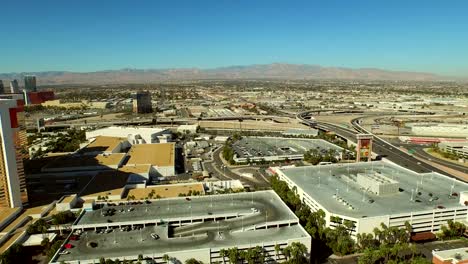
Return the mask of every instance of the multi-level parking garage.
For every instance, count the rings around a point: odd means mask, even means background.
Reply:
[[[314,166],[291,168],[273,168],[281,180],[285,181],[291,188],[295,188],[302,201],[310,207],[312,211],[323,210],[326,214],[327,226],[331,227],[348,222],[353,226],[352,235],[359,233],[372,233],[373,229],[383,223],[389,226],[404,227],[406,220],[413,226],[413,232],[437,232],[448,220],[461,221],[466,221],[467,217],[468,191],[468,184],[437,173],[416,173],[391,162],[384,160],[376,162]]]
[[[302,242],[310,251],[311,243],[311,238],[299,224],[297,218],[273,191],[256,192],[183,198],[164,199],[151,203],[109,206],[89,212],[84,212],[73,226],[74,235],[66,242],[68,249],[62,248],[53,259],[51,263],[59,263],[63,261],[70,263],[90,263],[97,262],[100,257],[115,259],[137,260],[140,254],[145,258],[149,258],[157,263],[164,263],[162,256],[166,254],[183,262],[190,258],[195,258],[207,263],[222,261],[219,250],[236,247],[241,250],[257,246],[261,246],[269,259],[285,258],[274,251],[275,244],[283,248],[294,242]]]

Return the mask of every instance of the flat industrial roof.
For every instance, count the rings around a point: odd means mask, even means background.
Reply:
[[[127,163],[128,165],[133,164],[150,164],[154,166],[174,166],[175,152],[175,143],[158,143],[156,144],[141,144],[133,145],[129,151],[128,154],[130,157]]]
[[[58,158],[47,164],[44,168],[60,168],[81,167],[104,166],[114,166],[119,165],[124,158],[126,153],[115,153],[113,154],[100,154],[95,156],[81,155],[71,155],[61,156]]]
[[[158,195],[162,198],[176,197],[180,194],[188,194],[189,191],[197,191],[204,195],[204,188],[202,183],[189,183],[185,184],[173,184],[167,185],[153,186],[146,188],[130,189],[128,195],[134,195],[136,199],[143,199],[148,196],[148,195],[153,189],[155,193],[154,198]]]
[[[94,151],[103,152],[109,152],[113,150],[121,143],[127,140],[126,139],[126,138],[119,137],[101,136],[97,136],[93,141],[80,151],[85,153],[88,152],[96,152]]]
[[[318,166],[309,166],[290,168],[277,168],[283,174],[306,193],[329,211],[334,213],[357,218],[405,213],[428,210],[432,210],[439,206],[448,207],[463,207],[459,203],[460,191],[468,191],[468,184],[462,182],[437,173],[429,173],[421,174],[408,170],[388,161],[376,161],[347,164],[337,164]],[[395,194],[379,195],[364,190],[356,181],[356,174],[361,173],[369,173],[376,172],[398,182],[399,189]],[[459,196],[450,196],[455,192]],[[355,209],[349,209],[350,205]]]
[[[192,197],[190,201],[185,198],[179,198],[158,200],[151,204],[120,206],[114,206],[116,214],[112,216],[101,216],[101,210],[85,212],[75,227],[86,224],[109,223],[125,222],[129,224],[142,219],[153,219],[160,220],[165,222],[182,217],[188,218],[204,216],[208,218],[220,217],[217,221],[208,220],[203,222],[189,223],[181,227],[175,227],[169,233],[167,225],[157,226],[147,226],[140,230],[128,231],[120,231],[118,227],[108,234],[97,234],[93,231],[85,231],[77,241],[68,241],[76,247],[66,250],[72,253],[65,255],[59,255],[55,262],[77,260],[97,259],[104,255],[112,258],[142,254],[147,255],[161,255],[165,253],[197,249],[210,248],[250,247],[267,242],[285,241],[292,239],[311,238],[298,223],[297,218],[273,191],[262,191],[258,192]],[[96,242],[98,246],[90,251],[88,241]],[[151,238],[151,233],[156,233],[161,237],[156,240]],[[268,229],[258,229],[258,227],[269,223]],[[133,211],[124,210],[120,213],[120,208],[124,209],[134,207]],[[229,214],[234,218],[226,219],[222,216]],[[259,210],[254,212],[251,208]],[[279,226],[279,222],[284,224]]]
[[[127,165],[120,168],[117,170],[128,173],[133,173],[137,174],[142,173],[149,173],[151,166],[150,164],[145,164],[141,165]]]

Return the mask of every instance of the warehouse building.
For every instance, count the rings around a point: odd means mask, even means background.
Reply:
[[[439,124],[429,123],[427,124],[417,123],[415,124],[407,124],[411,129],[412,134],[422,136],[448,137],[459,137],[466,138],[468,134],[468,124]]]
[[[463,221],[467,220],[468,184],[437,173],[416,173],[388,161],[384,160],[375,162],[301,167],[271,168],[281,180],[286,182],[290,188],[296,190],[302,202],[309,206],[313,211],[322,210],[326,213],[326,225],[332,228],[345,222],[352,223],[353,227],[351,231],[353,236],[359,233],[372,233],[374,228],[383,223],[390,227],[404,227],[406,220],[412,225],[414,232],[437,232],[448,220]]]
[[[152,263],[166,263],[162,256],[167,255],[176,263],[184,263],[187,259],[194,258],[205,263],[218,263],[228,261],[221,256],[221,250],[237,247],[240,251],[256,247],[262,248],[267,262],[286,261],[281,251],[276,252],[275,248],[276,244],[282,249],[296,241],[305,245],[310,253],[312,239],[300,224],[298,219],[272,190],[258,192],[176,198],[158,200],[151,203],[109,206],[93,211],[83,211],[78,220],[72,227],[74,235],[73,239],[68,238],[52,259],[51,263],[97,263],[102,256],[112,259],[138,260],[139,255]]]

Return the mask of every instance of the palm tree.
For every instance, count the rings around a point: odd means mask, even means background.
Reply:
[[[230,248],[228,251],[228,255],[230,263],[233,264],[237,264],[238,260],[239,260],[240,254],[237,247],[233,247],[235,248]]]
[[[281,250],[286,259],[286,260],[290,260],[289,259],[291,255],[291,251],[289,246],[286,247]]]
[[[222,256],[223,264],[225,264],[225,258],[227,254],[227,250],[223,249],[222,250],[221,248],[220,253],[221,258]]]
[[[162,260],[166,262],[166,264],[168,263],[170,258],[169,255],[165,254],[162,256]]]
[[[281,250],[281,249],[280,245],[276,244],[275,245],[274,247],[276,255],[276,260],[279,260],[279,253]]]

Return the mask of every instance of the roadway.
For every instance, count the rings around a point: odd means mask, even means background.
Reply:
[[[417,157],[419,157],[430,161],[450,168],[468,174],[468,167],[438,158],[431,155],[425,151],[424,150],[425,147],[420,145],[413,145],[405,146],[403,144],[399,144],[399,145],[404,147],[409,148],[415,151],[414,154]]]
[[[249,178],[243,177],[231,171],[230,167],[226,167],[221,159],[220,154],[223,148],[221,147],[213,151],[213,160],[204,162],[205,169],[211,173],[215,177],[221,180],[240,180],[243,185],[247,185],[255,188],[259,187],[266,188],[270,186],[268,182],[264,178],[266,177],[259,176],[260,172],[260,169],[257,170],[258,174],[254,173],[255,178],[251,179]]]
[[[414,171],[422,173],[437,172],[454,178],[454,176],[427,163],[419,161],[417,158],[399,149],[378,137],[374,137],[373,144],[373,152],[377,153],[383,156],[387,159],[399,165]],[[361,133],[370,133],[366,131],[357,123],[357,119],[352,120],[351,123],[354,129],[349,129],[333,124],[320,122],[316,122],[315,120],[306,119],[310,112],[306,112],[298,113],[295,117],[303,123],[310,126],[315,126],[320,129],[325,130],[334,131],[337,135],[356,143],[356,134]],[[459,170],[455,164],[449,164],[445,161],[430,156],[430,161],[438,161],[437,163],[447,165],[447,167],[457,170]],[[419,151],[418,157],[429,160],[427,156]]]
[[[380,139],[381,138],[374,137],[373,144],[373,152],[374,152],[399,165],[416,172],[422,173],[437,172],[448,176],[452,176],[446,172],[434,167],[429,164],[420,161],[411,155],[404,152],[392,145]],[[341,127],[337,125],[325,123],[319,123],[319,127],[321,127],[333,131],[338,135],[342,136],[347,139],[356,142],[356,136],[359,132],[357,131]]]

